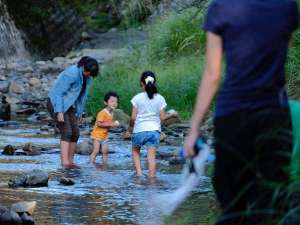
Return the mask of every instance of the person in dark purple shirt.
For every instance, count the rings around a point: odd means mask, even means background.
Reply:
[[[285,202],[287,198],[287,186],[289,182],[288,168],[290,164],[290,154],[292,150],[293,140],[287,94],[285,86],[285,64],[287,57],[288,47],[291,42],[293,32],[297,29],[299,21],[299,12],[297,3],[292,0],[215,0],[210,3],[203,29],[207,31],[206,65],[198,92],[195,109],[191,122],[191,130],[185,142],[186,155],[191,158],[194,154],[193,147],[196,139],[200,135],[199,128],[202,124],[204,117],[221,83],[221,72],[223,53],[226,61],[226,67],[224,81],[218,94],[214,120],[214,134],[215,138],[216,160],[213,182],[217,198],[220,203],[222,213],[217,224],[226,224],[235,225],[244,224],[251,225],[262,224],[267,225],[276,224],[286,215],[288,208]]]

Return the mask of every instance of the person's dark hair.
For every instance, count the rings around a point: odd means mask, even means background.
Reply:
[[[112,91],[110,91],[106,93],[104,97],[104,101],[107,103],[110,97],[116,97],[119,101],[119,97],[117,93]]]
[[[78,61],[77,66],[79,67],[83,67],[85,71],[86,71],[90,72],[92,77],[96,77],[98,75],[99,69],[98,63],[96,59],[93,58],[88,56],[85,56],[83,57]]]
[[[141,75],[140,81],[145,85],[145,90],[149,98],[149,99],[153,99],[154,94],[157,93],[158,93],[156,85],[156,79],[155,74],[151,71],[144,71]],[[154,79],[151,79],[152,78]]]

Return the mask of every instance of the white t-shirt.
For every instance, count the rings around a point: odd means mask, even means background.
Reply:
[[[137,108],[137,115],[134,126],[133,133],[136,133],[146,131],[161,131],[160,111],[166,107],[167,105],[165,100],[164,97],[159,94],[154,94],[154,95],[153,99],[149,99],[146,92],[142,92],[133,97],[131,101],[132,105]]]

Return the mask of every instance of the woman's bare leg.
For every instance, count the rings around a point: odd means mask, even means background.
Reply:
[[[61,141],[60,144],[60,148],[61,152],[60,150],[61,158],[61,165],[64,167],[69,167],[71,166],[71,162],[69,160],[69,154],[70,142],[65,141]]]

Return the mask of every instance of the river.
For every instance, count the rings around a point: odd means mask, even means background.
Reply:
[[[157,181],[150,181],[146,178],[138,178],[134,175],[131,157],[131,146],[129,141],[123,141],[119,134],[113,134],[109,146],[112,152],[109,156],[108,166],[103,166],[99,157],[96,165],[88,164],[88,155],[76,155],[75,161],[81,167],[77,169],[67,170],[60,169],[60,161],[58,145],[59,140],[50,133],[39,132],[42,124],[30,124],[22,122],[18,127],[0,127],[0,143],[2,147],[8,144],[15,146],[23,145],[28,142],[46,149],[38,156],[10,156],[0,155],[0,201],[2,205],[6,206],[19,201],[38,201],[33,217],[37,225],[122,225],[137,224],[146,225],[155,224],[202,225],[210,224],[214,201],[213,195],[211,191],[211,182],[209,177],[204,177],[189,199],[171,216],[163,216],[151,199],[158,194],[171,192],[180,186],[182,179],[181,175],[182,165],[169,165],[168,160],[157,159]],[[25,188],[11,189],[7,187],[7,181],[16,175],[33,170],[40,169],[49,173],[50,177],[48,187],[36,188]],[[61,186],[58,180],[62,176],[69,177],[75,179],[75,186]],[[166,152],[174,151],[175,146],[162,145],[159,151]],[[147,167],[146,156],[146,150],[142,151],[143,168]],[[89,137],[83,135],[79,141],[83,141]]]

